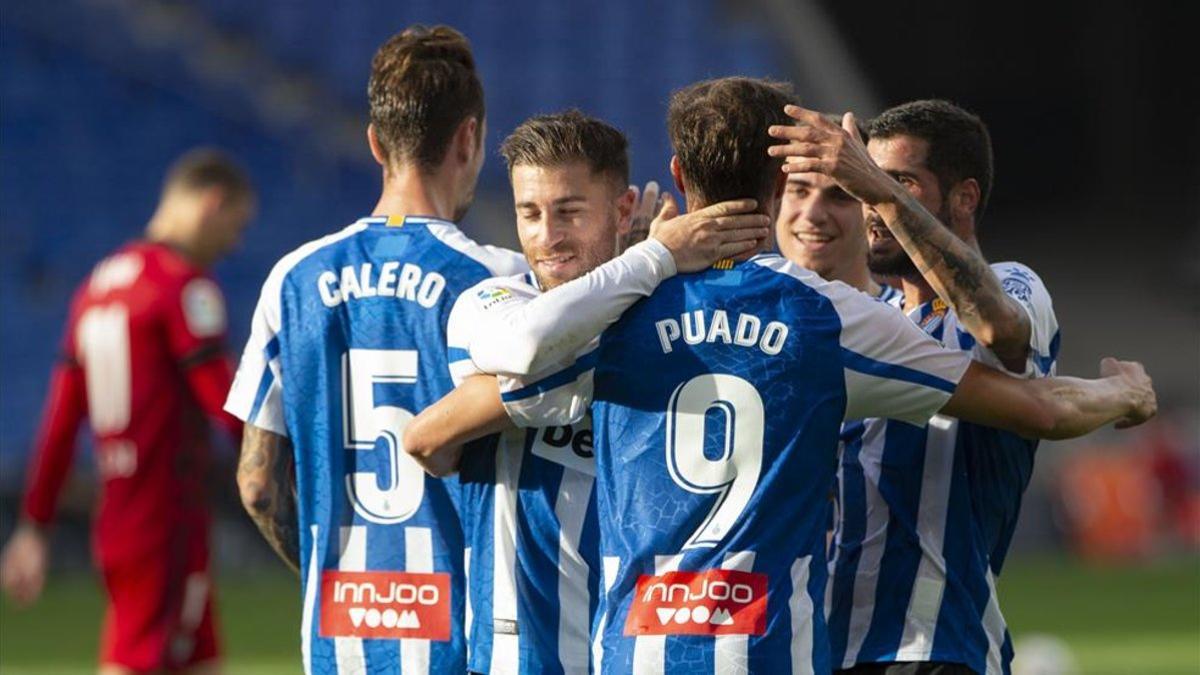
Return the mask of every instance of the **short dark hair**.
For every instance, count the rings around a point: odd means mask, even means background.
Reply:
[[[414,25],[388,39],[377,51],[372,60],[368,92],[370,119],[375,128],[377,137],[390,159],[405,159],[416,163],[422,171],[431,172],[443,161],[454,133],[462,122],[471,116],[480,121],[477,137],[482,138],[482,124],[485,112],[482,86],[477,74],[470,44],[459,31],[444,25],[429,27]]]
[[[703,202],[710,203],[739,198],[764,198],[780,174],[782,160],[768,156],[767,148],[777,142],[766,133],[769,126],[793,122],[784,112],[784,105],[797,102],[788,85],[767,80],[742,77],[727,77],[699,82],[674,92],[670,100],[667,118],[668,135],[689,187]]]
[[[981,220],[989,200],[994,175],[993,156],[990,135],[986,126],[978,116],[948,101],[935,99],[912,101],[887,110],[869,123],[869,136],[873,139],[885,139],[906,134],[926,141],[928,149],[925,165],[937,178],[943,195],[959,182],[971,178],[977,180],[980,190],[980,200],[975,213],[976,222]]]
[[[223,189],[229,198],[236,200],[254,195],[254,188],[248,175],[242,167],[222,151],[211,148],[197,148],[187,152],[173,162],[167,172],[163,186],[164,192],[174,189],[199,190],[215,187]]]
[[[628,141],[622,132],[602,120],[586,115],[575,108],[558,113],[535,116],[524,121],[503,141],[500,150],[510,172],[516,165],[543,166],[557,166],[574,162],[585,162],[593,174],[609,176],[618,188],[623,190],[629,183]]]

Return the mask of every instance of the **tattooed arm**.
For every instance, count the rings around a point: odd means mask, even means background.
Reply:
[[[996,275],[978,251],[952,233],[903,186],[875,164],[859,136],[853,115],[847,113],[840,128],[816,112],[789,105],[784,111],[799,123],[793,126],[773,125],[767,133],[785,143],[769,148],[769,155],[786,158],[784,172],[819,172],[830,176],[847,191],[875,210],[936,294],[954,310],[961,323],[981,345],[991,350],[1009,370],[1020,372],[1025,370],[1032,328],[1029,316],[1017,301],[1007,295]]]
[[[893,190],[894,198],[872,205],[934,291],[953,309],[962,325],[979,343],[993,352],[1009,370],[1024,372],[1032,328],[1030,318],[1017,301],[1004,292],[999,279],[978,251],[955,235],[941,223],[905,189]]]
[[[244,430],[242,446],[237,475],[237,481],[243,505],[267,541],[288,566],[299,575],[299,540],[293,451],[288,438],[246,423]]]

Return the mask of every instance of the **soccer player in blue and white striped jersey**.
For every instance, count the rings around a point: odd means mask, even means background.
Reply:
[[[462,491],[461,507],[468,552],[470,670],[482,673],[589,673],[592,619],[599,600],[599,548],[590,421],[537,429],[508,429],[446,456],[447,438],[467,438],[489,429],[472,427],[468,406],[455,402],[430,408],[408,427],[403,446],[439,475],[457,467]],[[615,256],[619,239],[629,231],[637,193],[628,186],[627,141],[621,132],[604,122],[575,111],[530,118],[515,129],[500,148],[510,169],[519,238],[532,272],[488,280],[460,295],[451,315],[447,334],[452,373],[457,383],[483,373],[511,371],[524,348],[521,314],[544,293],[582,276]],[[706,266],[725,254],[751,248],[767,236],[767,219],[760,215],[737,216],[737,204],[717,206],[732,214],[712,221],[739,248],[711,250],[701,264]],[[658,231],[658,238],[635,246],[615,262],[655,271],[653,277],[675,273],[674,240]],[[575,313],[592,323],[613,321],[638,295],[613,304],[593,303]],[[681,233],[697,218],[680,218],[664,227]],[[559,346],[570,356],[587,342]],[[508,420],[496,397],[494,409],[504,423]],[[636,210],[646,214],[655,207],[652,199]],[[508,389],[520,389],[519,380],[509,380]]]
[[[706,272],[663,279],[659,266],[640,266],[622,257],[525,305],[522,342],[509,346],[531,365],[547,358],[553,368],[515,367],[509,373],[525,380],[519,389],[504,388],[503,405],[514,420],[527,426],[573,422],[593,406],[605,596],[597,622],[597,667],[605,672],[829,672],[830,662],[824,618],[826,499],[834,474],[833,456],[841,419],[881,414],[919,423],[939,410],[1036,434],[1074,435],[1115,419],[1137,422],[1153,412],[1153,392],[1135,363],[1101,381],[1044,380],[1036,383],[1012,379],[938,344],[889,307],[837,282],[827,282],[769,253],[739,264],[728,261]],[[786,95],[767,82],[729,78],[691,86],[673,96],[669,125],[677,154],[671,169],[694,209],[722,196],[755,195],[763,214],[773,217],[784,178],[766,156],[765,129],[781,119]],[[610,306],[619,298],[646,294],[573,362],[562,354],[563,345],[585,340],[582,301]],[[460,397],[470,380],[441,403]]]
[[[477,245],[454,225],[470,204],[484,156],[484,98],[468,43],[458,31],[440,26],[411,28],[389,39],[374,56],[369,87],[371,118],[368,134],[371,152],[382,167],[383,189],[373,215],[285,255],[267,277],[226,409],[247,422],[238,477],[244,503],[272,545],[301,575],[303,596],[300,640],[304,672],[314,675],[460,673],[466,670],[464,544],[458,513],[458,482],[430,477],[402,450],[398,438],[408,420],[453,388],[445,346],[448,319],[455,297],[484,278],[528,269],[519,253]]]
[[[839,478],[840,520],[827,602],[834,660],[838,668],[872,673],[1008,673],[1013,650],[997,601],[995,579],[1001,570],[1031,472],[1037,442],[1010,432],[939,415],[922,427],[882,418],[848,424]],[[986,127],[977,117],[945,101],[919,101],[892,108],[870,124],[870,145],[863,147],[850,114],[840,128],[812,111],[791,111],[801,125],[771,132],[792,143],[776,152],[792,155],[787,171],[814,171],[866,202],[870,272],[902,278],[904,296],[891,299],[923,330],[949,348],[1023,378],[1052,376],[1059,347],[1058,327],[1048,292],[1035,272],[1015,261],[988,265],[980,254],[974,231],[986,205],[992,181],[992,152]]]

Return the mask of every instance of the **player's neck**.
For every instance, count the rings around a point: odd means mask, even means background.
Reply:
[[[441,176],[424,174],[416,167],[406,166],[389,170],[385,173],[382,193],[378,202],[373,210],[371,215],[400,217],[407,216],[429,216],[453,221],[458,203],[456,190],[452,181]]]
[[[918,273],[910,277],[904,277],[901,279],[904,298],[904,310],[907,312],[919,306],[932,300],[937,297],[935,292],[929,284]]]
[[[174,251],[198,267],[207,268],[212,263],[204,257],[200,249],[190,237],[186,236],[181,227],[161,214],[157,214],[149,223],[145,232],[145,239],[150,242],[166,246]]]
[[[851,269],[844,270],[831,276],[833,280],[841,281],[873,297],[878,295],[881,289],[880,285],[871,278],[869,270],[866,265],[864,256],[863,264],[851,267]]]

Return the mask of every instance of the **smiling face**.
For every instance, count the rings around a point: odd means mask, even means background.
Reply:
[[[618,232],[627,227],[632,203],[632,194],[626,189],[620,189],[609,175],[593,173],[584,161],[553,166],[514,165],[511,171],[518,235],[526,258],[543,291],[580,277],[615,256]]]
[[[872,158],[881,168],[904,186],[928,211],[932,213],[945,225],[954,229],[938,177],[926,166],[928,142],[920,138],[902,134],[885,138],[872,138],[868,144],[868,151]],[[916,267],[885,225],[881,217],[868,207],[864,207],[865,221],[868,244],[868,264],[872,273],[905,277],[917,274]]]
[[[776,219],[776,236],[780,252],[789,260],[830,280],[845,280],[854,268],[866,264],[867,243],[864,230],[863,212],[859,201],[844,191],[828,176],[815,173],[801,173],[789,175]]]

